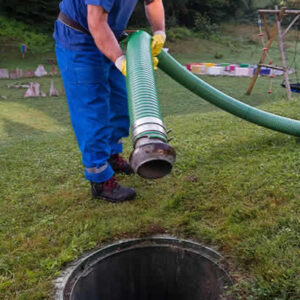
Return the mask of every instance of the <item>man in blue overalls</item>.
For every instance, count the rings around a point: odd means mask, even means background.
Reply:
[[[129,136],[129,122],[127,102],[127,95],[125,82],[126,70],[126,58],[119,45],[119,41],[123,35],[129,19],[138,0],[62,0],[60,4],[60,14],[55,24],[54,37],[56,41],[56,55],[63,81],[69,108],[72,125],[82,154],[82,161],[85,168],[85,178],[91,182],[93,198],[102,198],[112,202],[121,202],[133,199],[136,194],[133,188],[121,186],[113,175],[117,172],[131,174],[132,170],[126,160],[121,157],[122,147],[121,138]],[[153,30],[152,49],[153,58],[159,54],[164,44],[166,37],[165,33],[164,10],[162,0],[144,0],[146,16]]]

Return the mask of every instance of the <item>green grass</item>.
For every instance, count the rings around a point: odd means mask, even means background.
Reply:
[[[261,8],[266,7],[266,6],[271,4],[275,1],[267,0],[254,0],[254,7],[257,7],[258,9]]]
[[[271,131],[246,122],[219,110],[182,88],[162,73],[157,72],[158,86],[166,126],[173,129],[173,144],[177,153],[177,160],[171,175],[156,181],[145,180],[137,176],[118,176],[121,182],[137,189],[138,197],[134,202],[117,205],[91,199],[89,185],[83,177],[79,151],[70,125],[68,112],[64,97],[31,99],[22,99],[25,90],[9,90],[6,85],[20,81],[0,80],[0,95],[8,96],[6,100],[0,98],[0,279],[0,299],[49,299],[53,291],[53,281],[67,264],[86,251],[120,239],[164,233],[184,238],[190,238],[216,249],[226,258],[228,270],[235,280],[234,290],[238,291],[239,299],[300,299],[300,196],[299,139]],[[250,79],[203,77],[207,81],[223,91],[250,104],[275,113],[300,120],[300,96],[294,95],[293,101],[286,101],[284,89],[277,86],[271,96],[267,94],[268,80],[260,78],[251,98],[244,96]],[[246,60],[249,54],[244,47],[238,55],[223,44],[194,40],[172,45],[171,51],[182,62],[213,60],[214,50],[223,51],[225,61],[235,61],[239,56],[241,62]],[[13,66],[22,62],[33,70],[44,56],[22,61],[8,55],[5,66]],[[39,79],[43,90],[47,91],[51,78]],[[129,138],[125,142],[125,156],[129,155],[132,148]],[[55,77],[56,86],[61,90],[60,78]],[[192,41],[195,45],[193,54],[190,49]]]

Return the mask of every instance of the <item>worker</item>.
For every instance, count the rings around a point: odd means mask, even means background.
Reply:
[[[133,172],[128,162],[121,156],[122,150],[122,138],[127,137],[129,133],[129,120],[125,77],[126,73],[126,58],[119,44],[124,35],[124,31],[136,5],[138,0],[62,0],[59,5],[60,11],[58,18],[55,23],[54,35],[57,60],[63,81],[70,114],[71,121],[82,157],[85,178],[90,181],[93,198],[102,199],[116,203],[134,199],[136,195],[135,189],[120,185],[114,175],[116,173],[124,173],[129,175]],[[164,8],[161,0],[144,0],[146,16],[152,28],[153,33],[151,49],[155,64],[157,64],[156,57],[160,52],[166,40]]]

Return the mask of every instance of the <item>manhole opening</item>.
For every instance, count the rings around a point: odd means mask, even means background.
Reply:
[[[219,299],[231,282],[229,276],[218,264],[221,258],[217,253],[210,249],[189,241],[181,241],[171,238],[150,238],[152,239],[133,240],[115,244],[97,251],[76,263],[67,271],[64,279],[59,281],[57,299],[62,300],[158,300],[209,300]]]

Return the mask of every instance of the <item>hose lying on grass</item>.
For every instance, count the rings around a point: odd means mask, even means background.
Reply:
[[[270,129],[294,136],[300,137],[300,121],[280,116],[260,110],[235,99],[227,95],[208,84],[190,72],[178,62],[169,54],[164,49],[158,57],[159,61],[158,67],[176,81],[191,91],[205,100],[226,111],[245,120]]]

